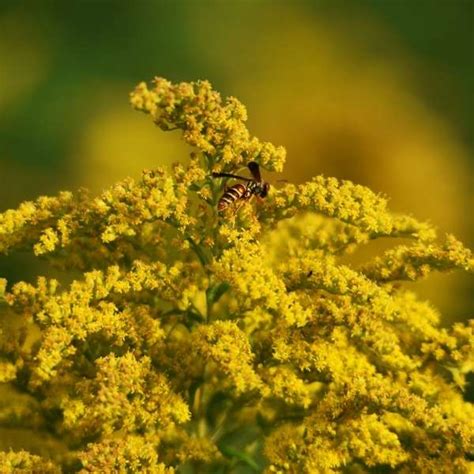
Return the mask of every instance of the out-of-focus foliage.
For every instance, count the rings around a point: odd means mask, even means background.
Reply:
[[[432,226],[389,209],[386,199],[361,185],[320,175],[300,185],[288,183],[273,191],[259,207],[246,200],[238,212],[232,205],[222,214],[215,210],[225,184],[211,172],[235,172],[254,159],[268,172],[283,169],[285,150],[251,136],[246,128],[246,108],[235,98],[222,99],[206,81],[174,84],[158,77],[151,87],[142,82],[131,95],[132,106],[148,114],[163,131],[179,130],[192,151],[186,164],[175,164],[170,172],[160,168],[144,171],[140,180],[125,179],[94,198],[84,192],[37,199],[0,215],[0,250],[5,254],[20,250],[33,254],[69,277],[69,285],[41,276],[34,285],[20,280],[2,288],[1,380],[7,389],[0,411],[0,422],[4,430],[23,430],[32,434],[0,458],[7,472],[41,466],[42,472],[233,472],[338,472],[396,468],[398,472],[469,472],[474,438],[474,409],[462,396],[467,374],[473,370],[474,339],[472,322],[443,328],[439,311],[399,283],[454,270],[474,271],[473,254],[451,235],[438,239]],[[394,242],[392,249],[359,265],[345,263],[345,258],[356,249],[385,238]]]

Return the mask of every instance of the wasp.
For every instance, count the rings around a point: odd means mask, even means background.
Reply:
[[[249,200],[254,196],[265,198],[267,195],[269,190],[270,184],[262,180],[260,173],[259,165],[255,162],[248,162],[248,166],[253,178],[248,178],[228,173],[223,173],[213,172],[212,177],[228,177],[238,179],[246,182],[246,184],[238,183],[230,187],[225,189],[224,193],[219,200],[217,208],[219,212],[224,210],[234,203],[240,203],[236,209],[237,210],[244,202]]]

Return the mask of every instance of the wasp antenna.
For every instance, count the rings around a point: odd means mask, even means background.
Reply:
[[[245,177],[229,173],[217,172],[212,172],[212,176],[215,177],[225,177],[237,179],[249,182],[254,180]]]

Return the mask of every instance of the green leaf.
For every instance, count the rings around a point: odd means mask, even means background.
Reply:
[[[3,301],[4,301],[7,284],[7,280],[4,278],[0,278],[0,300]]]
[[[223,294],[227,292],[230,288],[230,285],[226,282],[221,282],[211,287],[206,290],[206,294],[208,305],[211,305],[215,303],[220,299]]]
[[[250,467],[256,472],[261,472],[260,467],[255,460],[254,460],[247,454],[229,446],[221,445],[220,444],[219,449],[224,455],[228,457],[237,459]]]

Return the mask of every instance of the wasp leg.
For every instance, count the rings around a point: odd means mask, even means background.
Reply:
[[[242,206],[244,204],[245,200],[241,199],[235,206],[234,204],[233,211],[232,215],[236,215],[239,210]]]
[[[233,215],[236,215],[237,213],[244,204],[252,199],[253,195],[252,193],[249,197],[245,198],[241,198],[237,204],[234,207]]]

